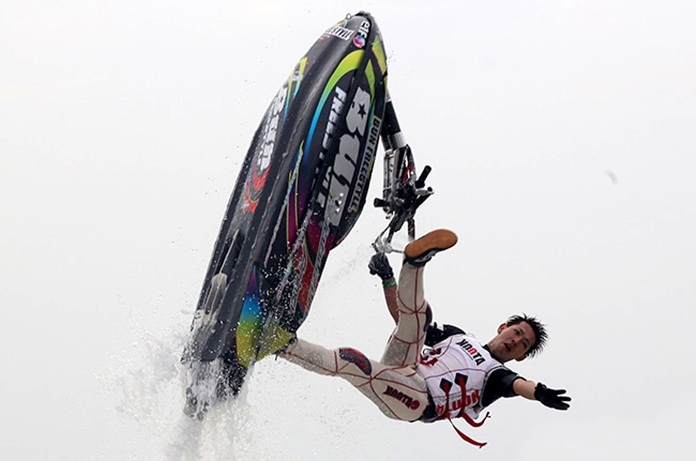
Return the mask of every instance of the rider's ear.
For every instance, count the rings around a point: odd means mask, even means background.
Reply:
[[[507,329],[507,325],[505,322],[498,327],[497,333],[499,334],[502,333],[503,329],[504,331],[506,327]]]

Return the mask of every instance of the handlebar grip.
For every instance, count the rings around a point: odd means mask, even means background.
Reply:
[[[379,198],[375,198],[373,204],[375,207],[379,208],[383,208],[388,206],[389,204],[388,202],[384,200]]]
[[[430,173],[432,169],[429,165],[426,165],[423,170],[421,174],[416,181],[415,184],[417,188],[423,188],[425,185],[425,181],[427,177]]]

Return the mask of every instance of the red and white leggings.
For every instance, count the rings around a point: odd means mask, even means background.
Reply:
[[[345,347],[331,350],[298,338],[279,356],[306,369],[320,374],[340,377],[349,382],[373,402],[388,417],[399,420],[414,421],[420,417],[428,404],[428,394],[424,379],[416,373],[415,368],[419,361],[430,316],[428,304],[424,298],[423,283],[423,267],[418,268],[404,263],[399,276],[398,289],[398,305],[399,315],[397,325],[387,344],[382,358],[379,362],[368,358],[358,350]]]

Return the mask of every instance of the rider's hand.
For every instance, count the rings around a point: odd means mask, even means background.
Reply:
[[[544,405],[548,407],[560,410],[567,410],[569,407],[569,403],[571,400],[570,396],[565,395],[566,389],[556,390],[548,388],[542,383],[537,383],[534,393],[534,398]]]
[[[372,256],[368,265],[369,270],[370,274],[379,276],[383,280],[387,280],[393,278],[394,274],[387,257],[385,253],[379,252]]]

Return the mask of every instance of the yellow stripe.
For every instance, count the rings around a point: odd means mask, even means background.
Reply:
[[[373,43],[372,50],[374,54],[377,59],[378,64],[382,73],[385,73],[387,70],[387,64],[385,52],[381,39],[379,35],[377,35]]]

